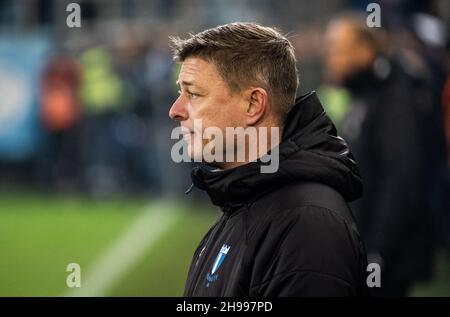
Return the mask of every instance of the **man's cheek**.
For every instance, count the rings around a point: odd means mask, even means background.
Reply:
[[[201,132],[197,132],[190,134],[189,143],[188,141],[189,147],[189,154],[191,158],[194,162],[202,162],[203,154],[202,154],[205,140],[204,142]]]

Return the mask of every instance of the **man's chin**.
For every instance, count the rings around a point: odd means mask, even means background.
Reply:
[[[200,162],[209,166],[220,168],[222,168],[223,164],[223,162],[211,161],[204,158],[206,157],[203,157],[203,153],[200,151],[192,151],[190,148],[189,150],[189,156],[191,161],[196,162]]]
[[[195,149],[191,146],[189,146],[188,150],[189,156],[191,160],[191,161],[198,162],[203,162],[203,154],[201,150],[197,150]]]

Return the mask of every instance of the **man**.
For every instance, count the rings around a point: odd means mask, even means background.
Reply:
[[[381,264],[381,287],[372,289],[375,296],[405,296],[415,281],[429,276],[435,246],[433,237],[432,216],[427,205],[427,186],[431,187],[431,182],[426,180],[434,164],[429,162],[436,157],[431,138],[426,136],[427,133],[438,139],[439,133],[430,134],[424,121],[433,112],[431,91],[420,77],[424,72],[424,67],[420,65],[420,59],[414,59],[415,65],[407,58],[387,58],[383,53],[380,39],[374,31],[367,28],[364,17],[353,15],[347,15],[333,19],[326,30],[325,70],[329,81],[347,88],[352,96],[352,104],[342,123],[341,132],[349,143],[360,165],[365,187],[365,195],[352,205],[363,238],[366,244],[369,261]],[[438,120],[433,120],[433,125],[437,125]]]
[[[170,109],[170,118],[179,121],[184,130],[190,157],[202,156],[202,147],[213,140],[201,137],[203,142],[194,142],[207,129],[213,127],[225,132],[227,128],[256,128],[258,135],[258,150],[266,142],[270,153],[278,153],[279,164],[276,172],[262,173],[263,156],[254,157],[246,152],[244,163],[238,160],[215,161],[195,167],[192,172],[192,179],[195,186],[207,192],[214,204],[220,207],[223,213],[221,218],[208,232],[195,252],[185,288],[185,296],[359,296],[364,294],[366,263],[365,251],[346,201],[359,198],[362,188],[358,168],[344,140],[337,136],[335,127],[325,113],[314,92],[295,100],[298,81],[295,56],[291,43],[274,29],[249,23],[232,23],[201,32],[183,40],[173,37],[172,44],[176,61],[182,62],[178,80],[180,95]],[[245,137],[243,143],[219,148],[229,140],[215,140],[216,151],[247,151],[252,143]],[[273,133],[261,133],[278,127],[282,138],[274,142]]]

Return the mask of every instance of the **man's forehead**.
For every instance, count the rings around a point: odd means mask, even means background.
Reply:
[[[211,76],[216,76],[215,66],[211,63],[199,58],[187,58],[181,65],[180,71],[177,83],[180,85],[193,85],[197,84],[201,82],[206,78],[211,78]]]

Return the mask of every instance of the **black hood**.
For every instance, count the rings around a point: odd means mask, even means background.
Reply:
[[[217,170],[203,164],[195,167],[192,171],[191,175],[194,185],[200,189],[206,190],[215,205],[223,207],[232,207],[253,201],[258,197],[281,186],[292,182],[303,181],[319,182],[329,186],[340,192],[348,202],[360,197],[362,193],[362,184],[359,169],[345,141],[337,135],[335,126],[324,111],[315,92],[297,98],[295,105],[287,115],[281,142],[279,146],[279,169],[274,173],[260,173],[260,167],[263,163],[258,160],[235,168],[224,170]]]

